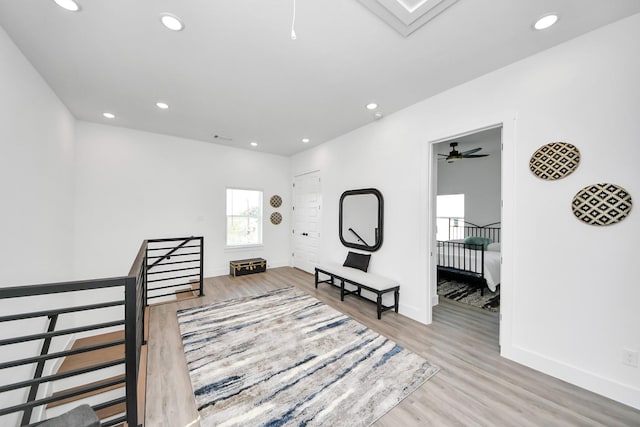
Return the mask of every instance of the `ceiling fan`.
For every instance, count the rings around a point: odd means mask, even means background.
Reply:
[[[475,148],[467,151],[461,152],[457,151],[456,148],[458,144],[457,142],[453,142],[449,145],[453,148],[449,154],[437,154],[444,157],[438,160],[445,160],[449,163],[452,163],[457,160],[465,158],[474,158],[487,157],[489,154],[474,154],[482,149],[481,147]]]

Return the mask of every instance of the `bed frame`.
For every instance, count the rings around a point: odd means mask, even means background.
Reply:
[[[480,288],[482,296],[487,283],[484,274],[484,264],[485,250],[483,245],[471,245],[460,242],[448,241],[437,241],[437,264],[438,282],[444,278],[457,278]],[[473,236],[489,238],[494,242],[500,242],[500,221],[482,226],[461,220],[449,219],[449,236],[453,236],[457,240]],[[467,258],[464,250],[471,250],[474,254]]]

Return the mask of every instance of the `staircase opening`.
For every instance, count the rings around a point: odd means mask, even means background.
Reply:
[[[0,337],[0,376],[5,384],[0,387],[0,426],[34,426],[45,420],[53,418],[83,404],[88,404],[98,416],[102,426],[144,426],[144,400],[146,381],[146,347],[150,301],[159,302],[203,295],[203,257],[204,241],[202,237],[177,238],[144,240],[128,275],[115,278],[14,287],[0,289],[0,301],[11,302],[9,312],[0,318],[3,333]]]

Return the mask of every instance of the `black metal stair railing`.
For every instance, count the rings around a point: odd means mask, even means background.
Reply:
[[[197,290],[199,296],[204,296],[203,275],[204,243],[204,237],[190,237],[186,238],[148,239],[145,260],[146,260],[146,281],[147,303],[160,298],[176,297],[181,294],[192,293]]]
[[[56,313],[47,316],[49,320],[47,331],[50,333],[54,331],[60,313]],[[36,399],[40,382],[30,385],[27,401],[33,401]],[[51,336],[47,336],[44,340],[40,354],[41,356],[48,354],[52,338]],[[43,359],[37,363],[34,378],[41,378],[44,370],[45,362]],[[32,408],[28,408],[23,414],[21,425],[29,425],[32,414]]]
[[[84,291],[83,299],[88,299],[92,291],[114,290],[115,299],[87,305],[58,308],[8,315],[0,317],[0,323],[39,318],[43,316],[56,318],[71,313],[89,313],[103,308],[122,307],[122,319],[103,322],[95,322],[85,321],[90,317],[85,315],[83,326],[55,330],[49,326],[47,333],[21,334],[17,327],[15,336],[0,340],[0,348],[33,341],[44,340],[43,350],[40,355],[0,363],[0,370],[28,366],[36,364],[34,378],[0,386],[0,393],[26,388],[30,389],[27,402],[0,409],[0,417],[17,412],[23,412],[21,425],[37,425],[37,423],[31,424],[31,414],[34,408],[103,388],[110,384],[82,387],[72,392],[49,397],[37,398],[37,388],[45,383],[97,371],[106,367],[120,365],[124,366],[126,378],[126,394],[114,403],[126,403],[126,411],[123,415],[102,424],[107,427],[125,422],[129,425],[137,426],[137,403],[136,388],[137,374],[136,357],[141,343],[136,342],[136,277],[122,277],[118,278],[27,286],[21,286],[0,289],[0,300],[58,294],[69,295]],[[69,372],[42,376],[44,363],[69,356],[116,346],[124,344],[126,356],[122,359],[105,364],[95,365]],[[50,339],[114,327],[124,327],[124,339],[82,348],[49,352]],[[52,298],[52,303],[61,300]]]
[[[22,426],[36,426],[40,421],[32,422],[32,413],[35,408],[112,386],[124,385],[124,396],[94,404],[92,408],[97,411],[116,405],[125,405],[125,411],[100,422],[103,427],[115,426],[126,422],[128,426],[141,426],[140,422],[144,417],[144,408],[138,407],[138,380],[142,345],[146,344],[145,309],[149,299],[162,297],[163,290],[177,288],[175,292],[166,295],[197,291],[203,296],[203,273],[204,239],[199,237],[144,240],[127,276],[114,278],[49,284],[0,288],[0,302],[20,299],[25,306],[24,299],[53,295],[71,296],[78,295],[86,304],[66,306],[71,298],[50,298],[46,300],[52,305],[46,309],[0,316],[0,326],[9,325],[12,336],[0,339],[0,354],[12,346],[42,342],[40,354],[13,360],[1,359],[0,370],[22,369],[20,376],[27,370],[33,372],[29,379],[21,378],[12,383],[0,385],[0,402],[14,402],[5,407],[0,404],[0,425],[5,425],[3,417],[18,417],[22,413]],[[92,385],[88,384],[47,397],[38,397],[38,390],[45,384],[98,371],[123,365],[125,373],[124,379],[114,378]],[[45,374],[46,363],[75,355],[118,347],[124,346],[122,357],[62,372]],[[124,338],[64,350],[56,348],[51,342],[57,338],[69,337],[94,331],[124,329]],[[50,320],[45,332],[26,333],[15,322],[40,318]],[[107,310],[113,318],[115,309],[115,320],[92,322],[93,314],[100,310]],[[56,328],[62,317],[80,319],[77,323],[83,326]],[[27,396],[25,403],[15,403],[16,393]],[[163,286],[147,289],[148,283],[170,283]],[[5,399],[8,393],[13,393],[10,399]]]

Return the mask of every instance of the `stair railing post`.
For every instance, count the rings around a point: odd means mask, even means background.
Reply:
[[[144,298],[144,302],[145,308],[148,304],[148,288],[147,290],[148,273],[149,267],[147,263],[148,263],[148,258],[149,254],[148,243],[145,249],[145,253],[143,261],[143,276]]]
[[[136,283],[137,281],[135,277],[127,277],[125,280],[125,358],[126,386],[126,417],[128,426],[138,426],[137,392],[138,362],[140,356],[140,352],[137,343],[137,329],[136,325],[137,317],[137,294]]]
[[[200,237],[200,268],[199,270],[200,274],[199,278],[200,284],[200,296],[204,296],[204,290],[203,275],[203,271],[204,249],[204,237]]]

